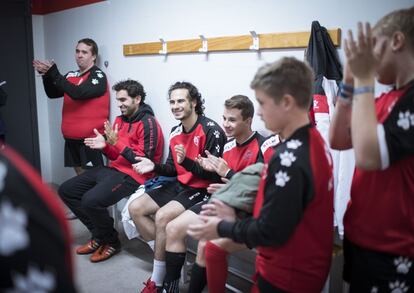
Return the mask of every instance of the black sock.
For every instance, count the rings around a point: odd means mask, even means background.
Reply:
[[[178,253],[166,251],[165,259],[166,263],[166,275],[164,279],[163,288],[167,293],[174,292],[179,292],[179,283],[182,266],[184,265],[186,253]]]
[[[201,293],[205,287],[207,283],[206,268],[207,267],[202,267],[200,266],[196,263],[195,262],[192,269],[190,283],[188,293]]]

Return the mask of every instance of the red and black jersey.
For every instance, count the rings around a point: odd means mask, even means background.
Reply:
[[[270,160],[273,155],[274,151],[274,149],[280,142],[279,136],[277,135],[272,135],[268,137],[267,137],[261,146],[261,151],[263,155],[263,159],[265,164],[267,164]]]
[[[223,158],[227,163],[230,169],[226,175],[226,178],[230,179],[235,173],[240,171],[244,169],[244,168],[257,162],[263,162],[263,156],[260,148],[265,139],[258,132],[254,132],[251,137],[241,144],[238,144],[235,139],[230,140],[229,142],[225,144],[223,154]]]
[[[43,77],[44,88],[49,98],[53,98],[64,97],[62,113],[62,123],[61,127],[64,138],[72,139],[82,139],[94,136],[93,128],[95,128],[102,133],[104,122],[109,118],[109,87],[105,73],[96,66],[91,67],[89,70],[81,74],[77,71],[69,72],[63,77],[59,72],[55,63],[46,73]]]
[[[275,152],[268,165],[264,169],[255,204],[253,217],[246,218],[234,223],[223,221],[217,226],[220,237],[229,237],[238,242],[245,243],[250,247],[257,247],[256,270],[263,279],[275,287],[287,292],[321,292],[330,268],[333,242],[333,188],[332,163],[328,149],[318,131],[313,127],[309,125],[296,130],[293,135],[275,148]]]
[[[344,218],[345,235],[352,242],[366,249],[414,258],[414,81],[410,84],[399,90],[394,90],[379,97],[376,101],[376,111],[379,124],[377,130],[381,156],[382,170],[374,171],[364,171],[356,168],[353,179],[351,190],[351,199]]]
[[[7,292],[75,292],[73,276],[73,266],[71,250],[72,241],[68,225],[65,219],[63,206],[58,196],[43,183],[38,173],[7,145],[4,149],[0,150],[0,268],[0,292]]]
[[[217,123],[203,115],[199,115],[195,125],[186,133],[181,123],[173,128],[170,134],[169,142],[170,146],[169,154],[165,164],[155,164],[155,171],[161,175],[172,176],[177,176],[177,180],[182,184],[195,188],[207,188],[210,184],[220,180],[215,172],[210,172],[206,171],[195,161],[199,154],[204,157],[206,149],[212,154],[216,156],[221,157],[226,139],[225,133]],[[180,166],[176,161],[175,145],[180,145],[181,143],[184,147],[186,152],[186,157]]]
[[[107,144],[102,151],[111,161],[108,166],[116,169],[121,172],[127,174],[142,185],[147,180],[154,177],[154,173],[138,174],[132,168],[132,164],[136,163],[135,156],[146,157],[156,163],[160,163],[162,158],[163,152],[164,140],[162,130],[157,120],[155,119],[153,111],[149,105],[143,103],[132,117],[128,118],[122,115],[117,117],[113,125],[118,125],[118,142],[114,145]]]

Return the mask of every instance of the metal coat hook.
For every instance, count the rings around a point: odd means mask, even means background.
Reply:
[[[203,47],[199,48],[199,52],[203,52],[206,53],[208,52],[208,42],[207,38],[204,37],[204,35],[199,35],[199,36],[202,41],[202,46]]]
[[[259,44],[259,38],[258,34],[254,31],[250,31],[250,33],[252,37],[253,42],[252,44],[249,48],[250,50],[254,50],[258,51],[260,49]]]
[[[167,53],[167,43],[163,38],[159,38],[160,42],[161,40],[162,46],[162,50],[159,51],[159,54],[166,55]]]

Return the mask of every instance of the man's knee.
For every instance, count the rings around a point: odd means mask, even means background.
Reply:
[[[187,231],[187,227],[188,227],[187,223],[184,223],[176,221],[173,220],[173,221],[168,222],[166,226],[166,232],[167,238],[171,240],[176,239],[183,239],[186,237]]]
[[[160,228],[165,229],[165,228],[170,221],[176,217],[176,214],[166,209],[161,208],[161,209],[158,210],[155,215],[155,223],[157,228]]]
[[[61,199],[62,198],[63,200],[68,199],[69,199],[71,194],[71,185],[67,182],[69,181],[66,181],[60,185],[58,189],[58,193]]]

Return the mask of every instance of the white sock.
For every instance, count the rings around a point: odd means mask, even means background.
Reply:
[[[164,261],[159,261],[155,259],[154,258],[153,271],[152,275],[150,279],[156,283],[156,286],[162,286],[166,272],[166,262]]]

